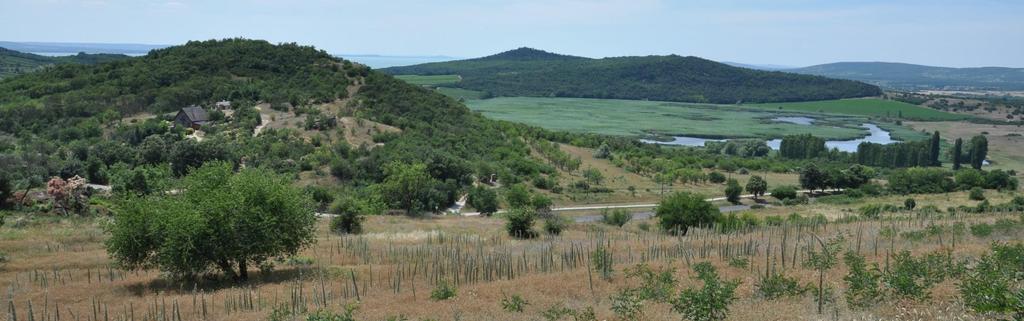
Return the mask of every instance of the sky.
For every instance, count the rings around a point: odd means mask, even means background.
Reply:
[[[241,37],[312,45],[335,54],[440,55],[456,57],[478,57],[526,46],[564,54],[592,57],[675,54],[742,63],[802,66],[841,61],[885,61],[956,67],[998,66],[1024,67],[1024,1],[968,0],[864,0],[860,1],[764,0],[705,0],[683,1],[655,0],[371,0],[367,1],[289,0],[0,0],[0,41],[74,42],[180,44],[190,40]]]

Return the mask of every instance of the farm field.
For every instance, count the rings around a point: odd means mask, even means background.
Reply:
[[[458,83],[461,79],[458,75],[399,75],[395,77],[414,85],[425,86],[438,86],[446,84]]]
[[[821,113],[815,110],[768,110],[763,108],[647,101],[565,98],[504,97],[482,100],[470,100],[466,102],[467,106],[491,118],[528,124],[554,130],[624,136],[641,136],[653,134],[666,136],[681,135],[714,138],[777,138],[790,134],[808,133],[829,139],[851,139],[868,134],[860,125],[870,121],[862,117]],[[814,125],[801,125],[775,121],[771,119],[782,116],[802,116],[816,119]],[[916,139],[917,133],[907,130],[894,132],[894,138]]]
[[[895,265],[894,254],[907,250],[914,258],[937,253],[957,259],[982,257],[993,243],[1024,238],[1024,217],[1012,212],[915,215],[920,212],[893,213],[884,220],[808,224],[793,222],[726,233],[695,229],[685,236],[673,237],[648,229],[656,220],[631,221],[621,228],[597,223],[573,223],[561,235],[522,240],[507,237],[501,217],[484,218],[372,216],[366,221],[364,234],[344,236],[329,233],[327,219],[318,222],[317,243],[294,258],[276,263],[273,271],[255,272],[249,282],[239,285],[204,279],[174,283],[158,272],[124,271],[112,266],[103,247],[105,218],[69,218],[25,217],[0,228],[0,251],[7,252],[9,261],[0,270],[0,281],[7,287],[6,304],[20,320],[78,319],[83,320],[268,320],[274,314],[280,320],[290,320],[290,311],[342,310],[353,306],[356,320],[534,320],[558,310],[592,311],[596,321],[622,318],[617,306],[624,289],[642,287],[641,281],[630,272],[642,265],[671,274],[675,289],[701,287],[693,271],[695,264],[709,261],[724,280],[738,280],[737,299],[730,305],[729,320],[851,319],[862,320],[994,320],[999,314],[977,314],[966,309],[961,302],[954,275],[926,287],[929,299],[902,298],[872,303],[868,309],[853,307],[844,299],[850,290],[844,278],[851,270],[841,261],[823,276],[824,284],[834,290],[823,314],[817,313],[814,290],[765,299],[759,285],[766,269],[793,279],[799,287],[817,285],[819,275],[801,262],[814,250],[814,237],[837,241],[841,249],[864,256],[868,264]],[[859,204],[831,205],[819,202],[810,205],[771,208],[749,212],[758,217],[800,215],[807,218],[824,212],[830,217],[852,216]],[[669,303],[645,299],[633,320],[678,320],[680,316]],[[967,194],[914,195],[920,207],[956,204]],[[455,294],[444,301],[431,297],[442,282],[450,285]],[[990,235],[953,229],[981,225],[998,226]],[[862,203],[901,204],[902,197],[867,198]],[[599,248],[610,266],[606,274],[594,268]],[[518,311],[502,306],[513,295],[524,300]],[[992,203],[1007,201],[1012,194],[989,191]]]
[[[971,116],[948,113],[928,108],[897,101],[879,99],[875,98],[863,98],[861,99],[848,99],[824,101],[781,103],[752,104],[747,106],[777,110],[844,114],[876,117],[897,118],[900,114],[905,119],[928,121],[959,120],[970,118]]]

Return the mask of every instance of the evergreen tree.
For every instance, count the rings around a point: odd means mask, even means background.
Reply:
[[[932,166],[940,166],[941,164],[939,160],[940,146],[940,135],[938,131],[935,131],[931,137],[930,146],[930,158]]]
[[[953,150],[951,154],[951,158],[953,162],[953,169],[958,171],[961,167],[962,151],[963,142],[962,138],[957,138],[955,141]]]
[[[988,145],[987,139],[984,135],[979,135],[971,138],[971,144],[969,152],[970,161],[972,168],[980,170],[987,155]]]

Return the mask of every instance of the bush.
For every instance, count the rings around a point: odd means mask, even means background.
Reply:
[[[807,292],[809,288],[801,286],[796,278],[788,277],[781,273],[773,274],[766,278],[761,278],[755,285],[756,293],[763,298],[767,300],[773,300],[784,297],[797,296],[801,296]]]
[[[1014,245],[994,243],[991,247],[991,253],[985,255],[978,261],[976,265],[965,274],[958,286],[965,305],[977,312],[982,313],[995,312],[999,313],[1014,312],[1019,321],[1024,314],[1024,281],[1020,275],[1024,275],[1024,244],[1019,243]]]
[[[449,299],[454,298],[457,294],[457,289],[447,281],[443,280],[436,284],[434,288],[431,292],[430,298],[435,301],[440,301]]]
[[[729,179],[726,187],[724,191],[727,201],[733,204],[739,204],[741,196],[743,189],[739,184],[737,180],[733,179]]]
[[[362,209],[356,201],[350,197],[344,197],[331,204],[331,212],[337,216],[331,217],[330,226],[331,231],[341,234],[360,234],[362,231],[362,224],[365,218],[361,213]]]
[[[355,170],[351,163],[347,160],[339,158],[336,158],[330,162],[330,171],[333,176],[339,179],[344,180],[352,179],[355,175]]]
[[[511,312],[523,312],[524,307],[530,303],[520,296],[521,295],[514,294],[510,297],[503,294],[503,299],[502,297],[501,304],[504,311]]]
[[[777,186],[771,190],[771,196],[777,198],[775,199],[784,200],[793,199],[797,197],[797,188],[793,186],[789,185],[785,185],[781,186]]]
[[[602,217],[601,221],[606,224],[614,226],[621,227],[628,223],[632,218],[632,214],[627,211],[623,209],[615,209],[610,211],[606,210],[602,211]]]
[[[569,224],[568,220],[562,216],[556,215],[552,215],[544,219],[543,230],[550,235],[559,235]]]
[[[712,172],[708,174],[708,178],[710,182],[718,184],[726,182],[726,178],[727,179],[725,175],[719,172]]]
[[[593,269],[600,274],[603,279],[611,279],[613,271],[614,258],[612,253],[609,248],[602,243],[598,243],[594,250],[590,254],[590,259]]]
[[[730,304],[736,299],[735,290],[739,284],[739,280],[722,281],[714,267],[708,261],[694,264],[693,268],[697,273],[696,279],[703,281],[704,285],[699,289],[690,288],[682,290],[677,297],[671,302],[673,311],[683,314],[684,318],[696,321],[714,321],[723,320],[727,317]]]
[[[904,208],[907,210],[914,210],[916,206],[916,200],[915,200],[912,198],[907,198],[904,202]]]
[[[977,201],[982,201],[986,199],[983,189],[979,187],[975,187],[970,190],[969,195],[969,199]]]
[[[319,310],[307,316],[305,320],[308,321],[355,321],[354,314],[358,306],[355,305],[347,305],[344,312],[339,313],[335,313],[328,310]],[[284,321],[284,318],[280,319]]]
[[[643,300],[637,293],[636,289],[624,289],[619,291],[616,295],[611,296],[611,309],[615,315],[619,320],[642,320],[644,311],[643,306]]]
[[[935,284],[942,280],[941,272],[933,270],[939,267],[930,265],[922,258],[914,258],[909,251],[904,250],[897,254],[893,257],[894,261],[890,269],[882,274],[882,281],[891,292],[897,297],[918,300],[924,300],[930,298],[930,288]]]
[[[970,231],[973,236],[978,237],[988,237],[993,233],[994,229],[992,225],[985,223],[980,223],[978,224],[972,224],[970,227]]]
[[[844,261],[848,268],[849,272],[844,278],[847,288],[845,294],[845,298],[848,304],[852,307],[862,308],[870,306],[878,302],[881,298],[882,292],[880,289],[879,282],[881,278],[881,273],[876,265],[871,268],[867,267],[864,257],[859,255],[856,252],[850,251],[844,255]]]
[[[671,299],[672,293],[678,282],[674,277],[675,269],[671,268],[660,269],[656,270],[645,264],[640,264],[635,267],[626,271],[626,276],[630,278],[635,278],[640,280],[640,287],[635,290],[640,299],[661,302],[667,302]]]
[[[506,225],[506,229],[509,235],[513,237],[526,239],[536,237],[536,232],[532,229],[536,215],[535,210],[528,208],[514,208],[506,213],[506,217],[507,221]]]
[[[748,267],[750,262],[749,258],[740,256],[736,256],[729,259],[728,264],[731,267],[744,269]]]
[[[717,207],[704,200],[702,196],[685,192],[676,192],[661,201],[655,211],[655,215],[658,219],[662,229],[672,234],[681,233],[685,235],[690,227],[709,226],[716,222],[721,215]]]
[[[474,208],[483,215],[489,216],[498,210],[498,202],[497,193],[491,189],[483,186],[477,186],[472,188],[468,194],[467,204]]]

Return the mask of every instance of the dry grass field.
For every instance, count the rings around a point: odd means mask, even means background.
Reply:
[[[890,264],[891,253],[907,250],[916,255],[948,250],[955,258],[979,258],[993,241],[1018,241],[1024,238],[1024,223],[981,237],[947,228],[920,238],[904,237],[905,232],[929,230],[931,226],[966,226],[1003,219],[1024,220],[1020,213],[950,214],[921,215],[903,212],[878,220],[812,225],[789,223],[726,233],[693,229],[686,236],[672,237],[654,230],[655,221],[634,221],[621,228],[598,224],[573,224],[559,236],[543,236],[529,241],[507,237],[502,218],[433,217],[420,219],[388,216],[369,217],[363,235],[341,236],[327,232],[327,220],[320,220],[317,244],[290,260],[276,263],[272,271],[257,272],[247,284],[236,285],[215,279],[172,281],[155,271],[124,271],[111,266],[104,248],[106,218],[11,218],[0,230],[0,250],[10,258],[0,269],[0,282],[4,287],[4,316],[27,320],[267,320],[276,309],[281,320],[292,320],[290,311],[341,310],[347,305],[356,305],[356,320],[545,320],[543,313],[557,306],[578,310],[593,309],[597,320],[615,320],[612,298],[623,288],[640,286],[638,280],[627,277],[626,271],[644,262],[655,268],[672,268],[679,288],[700,287],[690,266],[699,262],[711,262],[725,279],[739,279],[738,298],[731,306],[728,320],[972,320],[998,317],[974,314],[961,303],[955,281],[948,278],[932,287],[930,300],[886,300],[865,310],[849,307],[844,299],[846,267],[842,262],[826,273],[824,282],[835,291],[823,314],[817,313],[813,294],[769,300],[759,297],[756,285],[767,267],[808,284],[816,284],[818,274],[801,263],[816,246],[813,239],[843,236],[843,251],[854,251],[883,266]],[[753,212],[756,216],[827,213],[860,206],[812,205],[770,208]],[[682,317],[667,304],[644,300],[638,320],[678,320]],[[964,204],[965,195],[917,195],[918,206]],[[594,268],[593,254],[599,247],[612,255],[611,277],[604,278]],[[457,295],[447,300],[431,300],[431,292],[441,281],[455,285]],[[520,313],[504,311],[500,301],[516,294],[528,302]],[[992,204],[1008,200],[1010,193],[988,192]],[[901,203],[901,197],[870,199],[863,203]],[[895,236],[879,231],[894,230]]]

